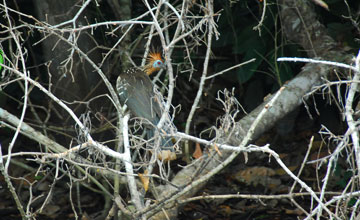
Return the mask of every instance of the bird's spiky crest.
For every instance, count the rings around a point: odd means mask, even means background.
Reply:
[[[161,53],[157,51],[154,51],[150,52],[147,59],[148,63],[152,63],[156,60],[160,60],[162,61]]]
[[[147,59],[147,63],[144,67],[144,71],[145,71],[147,75],[151,75],[154,72],[159,70],[159,68],[155,68],[153,67],[153,63],[158,60],[164,62],[161,56],[161,53],[157,51],[154,51],[150,52]]]

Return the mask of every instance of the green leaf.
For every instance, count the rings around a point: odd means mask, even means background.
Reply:
[[[0,64],[4,64],[3,52],[0,48]],[[3,67],[1,65],[0,67],[0,71],[1,71]]]
[[[239,68],[238,67],[237,74],[238,75],[236,75],[239,82],[240,83],[244,83],[252,77],[255,72],[258,68],[262,61],[262,57],[261,59],[259,56],[254,53],[248,52],[242,61],[246,61],[253,58],[256,58],[256,60]]]
[[[43,176],[39,175],[35,176],[34,177],[35,180],[39,180],[43,179]]]
[[[237,33],[238,37],[236,42],[233,48],[233,54],[243,54],[242,62],[249,60],[256,57],[256,61],[248,64],[242,67],[237,70],[237,78],[239,83],[243,83],[250,79],[263,61],[263,59],[259,54],[265,54],[267,46],[263,40],[263,39],[256,35],[252,28],[252,25],[248,25],[246,28],[241,30],[241,32]]]
[[[351,198],[348,203],[348,205],[347,203],[348,207],[353,207],[357,201],[359,199],[357,198]]]

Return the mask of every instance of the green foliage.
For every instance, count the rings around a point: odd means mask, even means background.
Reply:
[[[39,181],[43,179],[45,177],[41,175],[37,175],[33,177],[35,178],[34,179]]]
[[[259,22],[262,12],[262,3],[255,1],[238,1],[230,3],[228,0],[219,0],[217,3],[219,8],[223,9],[222,14],[218,22],[219,26],[220,38],[212,44],[217,56],[222,57],[215,64],[215,70],[219,71],[256,57],[256,61],[243,66],[228,72],[222,76],[232,80],[237,79],[238,83],[242,84],[251,79],[254,75],[259,73],[269,75],[275,80],[274,88],[277,88],[285,82],[293,78],[297,68],[303,66],[298,64],[289,65],[288,63],[275,61],[279,57],[307,57],[306,52],[297,46],[284,42],[282,34],[279,30],[279,20],[278,9],[274,3],[270,1],[267,6],[265,17],[261,27],[261,35],[253,29]],[[353,20],[356,13],[354,2],[349,2],[349,9],[342,0],[330,0],[326,1],[330,8],[337,9],[328,11],[316,5],[313,5],[321,17],[331,36],[342,45],[352,49],[360,46],[353,34],[354,27],[349,18],[343,18],[351,13]]]
[[[359,198],[357,197],[353,198],[351,198],[348,203],[347,206],[349,207],[353,207]]]
[[[254,33],[252,24],[248,26],[243,30],[241,30],[242,33],[237,33],[239,43],[233,47],[233,54],[242,54],[243,56],[242,61],[246,61],[251,59],[256,58],[255,62],[252,62],[244,66],[239,68],[237,72],[237,78],[240,83],[243,83],[250,79],[263,61],[263,57],[261,55],[266,53],[267,46],[263,38],[256,33]]]
[[[336,181],[336,185],[341,186],[339,187],[345,188],[347,185],[349,181],[354,175],[355,174],[351,171],[343,169],[338,163],[335,165],[334,172],[335,176],[339,178],[337,182]]]
[[[0,48],[0,64],[4,64],[3,52]],[[0,67],[0,71],[1,71],[3,67],[1,65]]]
[[[262,11],[262,4],[252,4],[249,2],[238,3],[230,5],[224,1],[222,7],[225,10],[219,20],[219,31],[221,34],[220,39],[213,44],[214,48],[221,50],[217,55],[229,57],[226,59],[222,59],[216,62],[215,67],[217,72],[237,64],[255,58],[255,61],[227,73],[223,76],[233,79],[236,78],[240,84],[247,82],[254,74],[265,73],[275,79],[276,88],[277,87],[293,77],[293,71],[287,64],[278,64],[276,58],[285,53],[287,45],[285,45],[276,37],[277,29],[276,25],[277,19],[277,9],[272,4],[268,4],[265,18],[260,28],[261,34],[253,28],[260,23],[255,17],[260,19]],[[296,51],[290,55],[299,54]],[[293,47],[291,52],[294,52]],[[242,14],[246,16],[239,16]]]

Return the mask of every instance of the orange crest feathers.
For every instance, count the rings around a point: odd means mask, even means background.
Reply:
[[[152,63],[157,60],[161,60],[162,61],[161,53],[159,52],[150,52],[147,59],[148,63]]]
[[[159,61],[163,64],[164,62],[161,56],[161,53],[156,51],[154,52],[150,52],[147,59],[147,63],[144,67],[144,71],[145,71],[147,75],[151,75],[154,72],[160,70],[160,68],[158,67],[154,67],[154,62],[158,62]]]

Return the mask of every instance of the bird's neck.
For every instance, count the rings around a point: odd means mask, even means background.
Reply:
[[[146,65],[141,69],[148,75],[152,75],[151,74],[157,71],[154,67],[153,68],[151,63]]]

